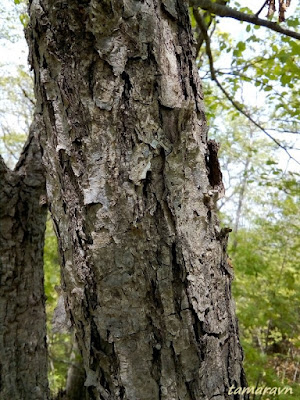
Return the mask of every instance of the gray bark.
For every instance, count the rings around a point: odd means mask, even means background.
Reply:
[[[85,379],[86,381],[86,376],[83,364],[82,358],[80,357],[76,343],[72,337],[73,347],[70,359],[70,366],[68,370],[67,377],[66,385],[65,389],[63,389],[55,396],[53,400],[89,400],[89,394],[87,389],[84,385]]]
[[[30,23],[27,35],[30,48],[30,60],[35,72],[35,87],[39,111],[46,126],[46,133],[41,142],[44,153],[43,160],[47,173],[47,194],[59,244],[62,263],[62,283],[66,306],[75,329],[87,376],[85,383],[91,399],[130,400],[167,400],[234,399],[228,394],[229,386],[245,386],[237,324],[231,293],[232,269],[227,265],[226,234],[220,230],[215,206],[222,184],[216,153],[210,154],[199,78],[194,62],[192,37],[185,0],[110,0],[96,1],[34,0],[29,3]]]
[[[78,349],[75,341],[74,343],[71,358],[71,365],[68,371],[67,377],[66,388],[66,396],[68,400],[86,400],[89,398],[87,390],[84,384],[86,377],[82,360],[78,353]]]
[[[238,194],[238,204],[236,214],[233,231],[234,237],[233,243],[232,246],[232,251],[235,252],[237,248],[238,244],[237,235],[240,225],[240,221],[242,214],[243,205],[245,200],[245,193],[247,188],[249,167],[251,158],[251,153],[249,152],[246,156],[246,158],[242,176],[241,179],[242,179]]]
[[[44,237],[47,209],[45,205],[45,181],[42,168],[40,148],[35,135],[40,134],[38,120],[32,125],[30,134],[20,159],[14,171],[9,170],[0,156],[0,271],[1,275],[0,302],[0,399],[21,400],[48,399],[47,366],[45,302],[43,280],[43,253]]]

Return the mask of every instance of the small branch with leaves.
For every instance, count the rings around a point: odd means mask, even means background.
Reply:
[[[205,23],[201,15],[195,6],[193,9],[193,14],[198,25],[200,29],[206,44],[206,53],[209,61],[209,65],[210,69],[211,79],[216,82],[216,84],[228,100],[235,108],[238,111],[248,119],[255,126],[260,130],[279,147],[285,151],[289,158],[293,160],[300,165],[300,164],[290,153],[287,148],[283,145],[275,138],[268,132],[257,122],[253,119],[245,109],[233,98],[230,95],[227,91],[222,85],[218,79],[216,73],[214,66],[213,58],[211,50],[211,45],[210,40]]]
[[[281,26],[277,23],[272,21],[259,18],[258,15],[261,11],[261,10],[256,14],[247,14],[234,9],[224,5],[217,3],[213,3],[209,0],[190,0],[189,3],[194,8],[199,7],[213,14],[217,15],[221,17],[226,17],[235,19],[241,21],[247,22],[254,25],[263,26],[281,34],[300,40],[300,33],[286,29]],[[287,8],[290,4],[290,0],[279,0],[279,22],[284,21],[285,17],[285,12]],[[268,15],[272,15],[271,13],[273,9],[269,7]]]

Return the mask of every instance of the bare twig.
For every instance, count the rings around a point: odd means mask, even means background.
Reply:
[[[201,29],[198,35],[196,49],[196,58],[198,57],[200,50],[202,46],[205,41]],[[206,27],[206,32],[215,18],[216,17],[212,16],[209,12],[207,14],[209,15],[210,19]],[[197,8],[193,8],[193,14],[195,18],[195,19],[197,23],[197,17],[195,14],[195,13],[199,14],[199,12]],[[199,28],[199,25],[198,26]]]
[[[226,6],[217,3],[213,3],[209,0],[190,0],[190,5],[194,7],[199,7],[221,17],[227,17],[246,22],[256,25],[263,26],[282,34],[300,40],[300,33],[283,28],[278,24],[269,20],[265,20],[260,18],[254,14],[246,14]]]
[[[209,61],[211,76],[211,80],[216,80],[215,70],[213,65],[213,61],[211,49],[210,44],[210,39],[208,35],[206,26],[204,21],[201,15],[196,7],[193,8],[193,13],[196,21],[201,31],[203,37],[206,43],[206,51]]]
[[[206,24],[205,22],[207,29],[206,27],[207,32],[213,22],[214,25],[209,35],[211,37],[214,32],[216,28],[216,20],[215,15],[209,12],[211,11],[206,11],[203,15],[203,17],[201,17],[207,21]],[[201,32],[202,31],[198,32],[197,42],[196,49],[196,58],[198,57],[200,50],[205,40]],[[217,3],[222,5],[226,5],[226,3],[230,0],[216,0]],[[196,8],[195,8],[196,10],[198,9]],[[194,9],[193,12],[194,14]],[[208,22],[207,20],[208,18]]]
[[[241,73],[237,70],[233,70],[232,72],[224,72],[223,70],[215,69],[215,72],[219,75],[226,75],[239,77],[245,80],[253,82],[258,83],[263,87],[270,87],[272,86],[268,83],[265,83],[259,79],[254,77],[249,77],[248,75]],[[284,95],[278,91],[273,88],[275,87],[272,87],[272,90],[274,94],[281,98],[281,104],[285,106],[288,106],[287,102],[284,102]]]
[[[35,103],[26,91],[20,84],[19,86],[25,98],[27,98],[34,107]]]
[[[269,0],[266,0],[263,5],[255,15],[258,17],[259,15],[265,7],[269,2]]]
[[[226,97],[234,107],[250,121],[268,137],[275,143],[276,143],[278,147],[282,148],[290,158],[298,164],[300,165],[300,161],[299,163],[289,152],[285,146],[284,146],[276,139],[270,134],[258,123],[244,110],[240,107],[238,103],[233,99],[223,87],[218,80],[219,79],[215,79],[215,81],[217,85]]]
[[[300,131],[295,131],[291,130],[281,129],[268,128],[268,130],[275,131],[280,133],[284,133],[291,134],[300,135]]]

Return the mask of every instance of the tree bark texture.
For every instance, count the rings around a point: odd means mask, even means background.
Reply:
[[[87,378],[85,382],[91,399],[130,400],[167,400],[234,399],[228,394],[229,386],[245,386],[237,324],[231,294],[232,271],[227,263],[225,234],[220,230],[215,206],[222,184],[215,151],[210,155],[208,143],[201,89],[193,54],[193,42],[186,3],[182,0],[108,0],[98,1],[30,0],[30,23],[27,33],[30,50],[30,60],[35,72],[35,87],[39,110],[46,126],[46,135],[42,138],[43,161],[47,171],[47,195],[60,247],[64,296],[83,357]]]
[[[32,126],[29,137],[19,161],[14,171],[8,170],[1,157],[0,164],[0,266],[1,274],[0,305],[0,399],[20,400],[47,399],[48,395],[45,302],[43,280],[43,256],[44,236],[47,211],[45,204],[45,179],[43,173],[40,148],[35,134],[39,134],[40,126],[37,119]]]
[[[73,349],[71,356],[71,365],[68,371],[67,377],[66,388],[66,396],[68,400],[88,400],[89,396],[88,391],[84,384],[86,377],[82,359],[83,358],[79,357],[78,350],[76,342],[74,342]]]

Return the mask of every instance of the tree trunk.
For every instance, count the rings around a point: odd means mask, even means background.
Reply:
[[[71,365],[68,371],[67,377],[66,388],[66,395],[68,400],[85,400],[89,398],[87,390],[84,384],[86,377],[83,365],[82,358],[79,356],[77,347],[76,342],[73,342],[73,349],[71,357]]]
[[[83,358],[87,377],[85,383],[92,399],[163,400],[228,399],[234,396],[227,394],[230,386],[245,386],[242,364],[242,355],[231,293],[232,271],[226,261],[226,235],[219,227],[215,206],[222,184],[214,143],[207,144],[207,132],[200,85],[193,55],[193,42],[185,0],[117,0],[89,1],[41,0],[30,2],[30,24],[27,32],[31,63],[35,72],[35,89],[40,112],[46,125],[46,134],[42,139],[43,159],[47,172],[47,193],[62,258],[62,277],[66,307],[69,311]]]
[[[43,280],[43,255],[44,237],[47,209],[45,205],[45,179],[43,175],[40,149],[35,135],[40,133],[39,121],[35,121],[20,159],[14,171],[9,170],[0,157],[0,259],[1,277],[0,300],[0,398],[14,400],[48,399],[47,366],[45,302]]]

